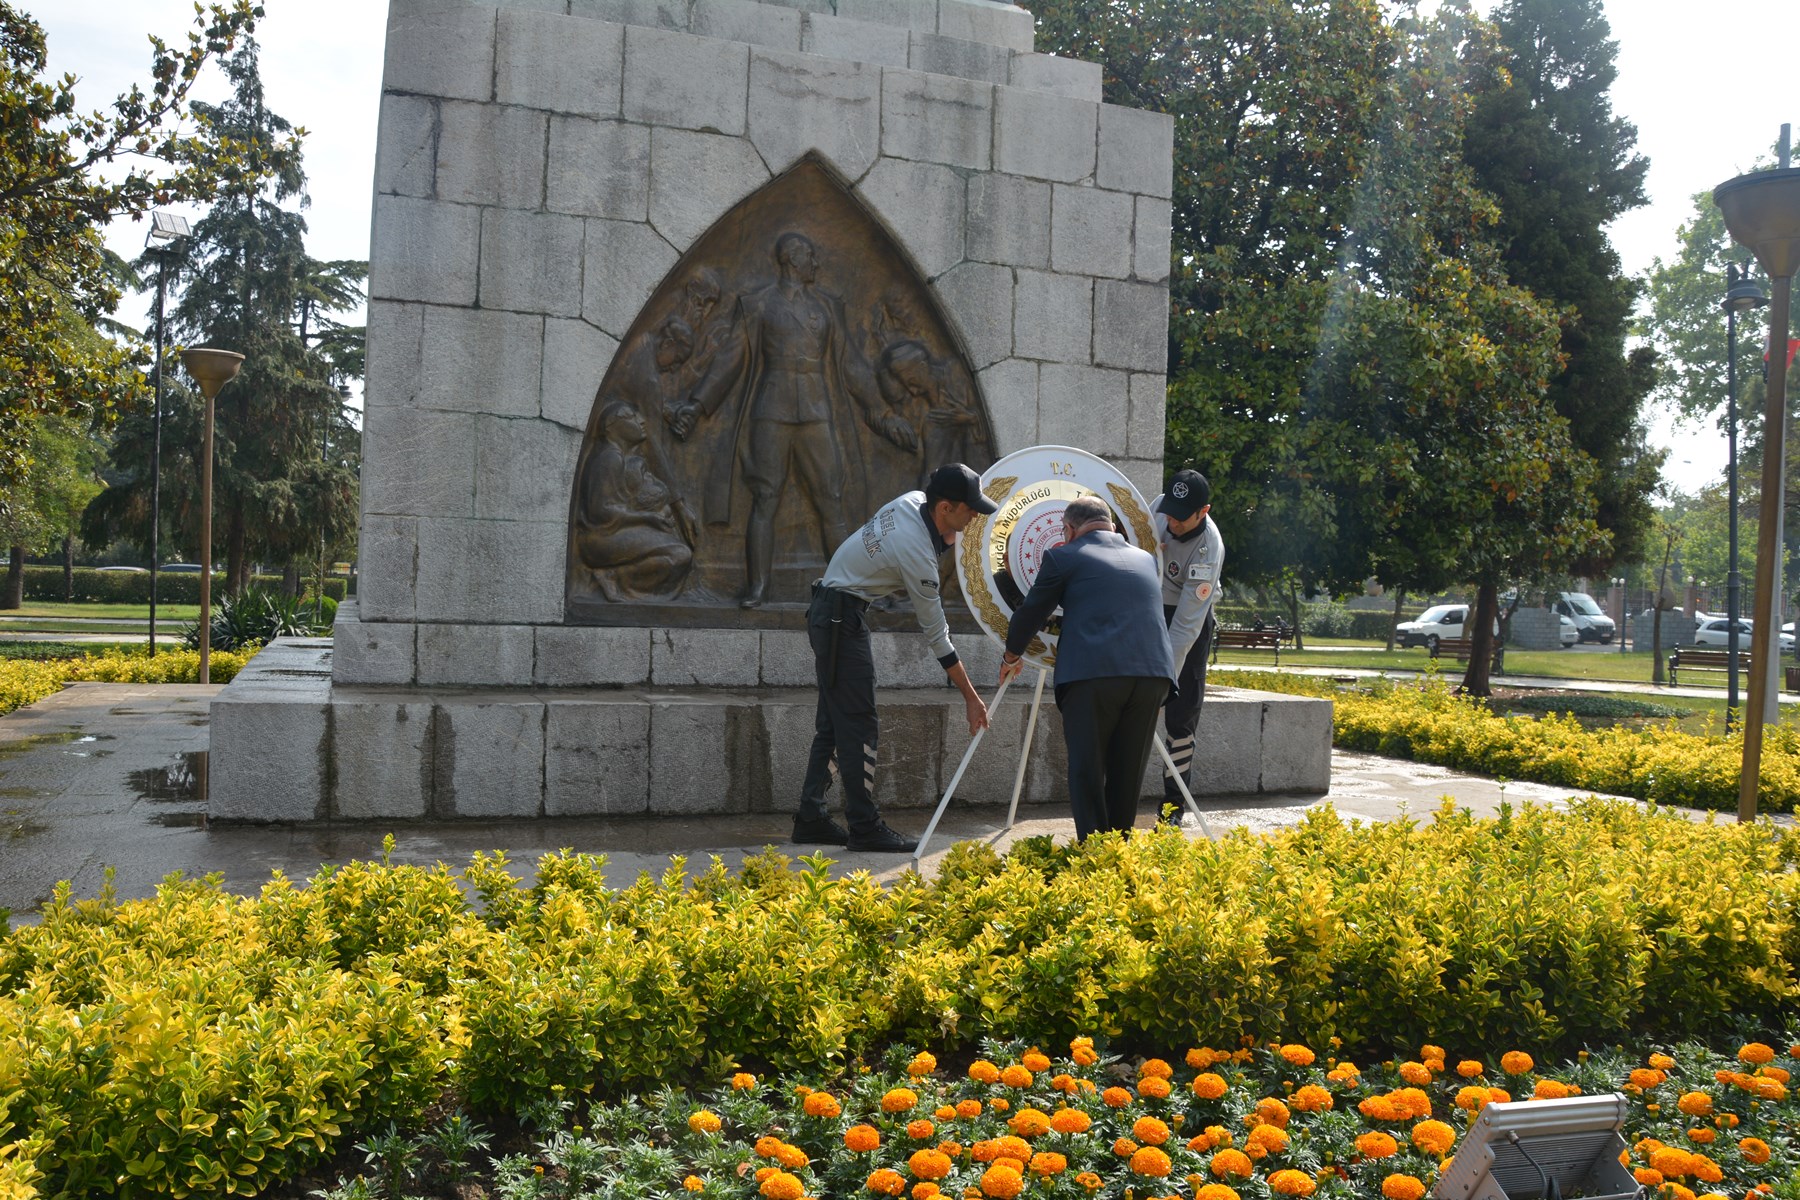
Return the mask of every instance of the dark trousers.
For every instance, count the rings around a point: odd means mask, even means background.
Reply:
[[[1158,710],[1169,691],[1167,678],[1122,676],[1076,681],[1056,689],[1067,746],[1068,780],[1072,812],[1078,839],[1109,829],[1128,830],[1135,824],[1143,778],[1152,746]]]
[[[863,605],[852,597],[816,588],[808,613],[808,635],[815,657],[818,698],[813,742],[799,805],[799,817],[807,821],[829,816],[825,796],[831,781],[833,761],[843,785],[846,820],[851,833],[871,833],[880,823],[880,813],[872,798],[878,741],[874,667],[871,642]]]
[[[1195,732],[1205,694],[1207,663],[1215,631],[1215,618],[1210,612],[1201,633],[1179,669],[1177,691],[1169,700],[1164,710],[1164,722],[1169,752],[1182,779],[1193,789],[1191,766],[1193,757]],[[1164,809],[1173,804],[1177,823],[1185,807],[1175,775],[1164,765]],[[1165,616],[1173,616],[1173,607],[1165,607]]]

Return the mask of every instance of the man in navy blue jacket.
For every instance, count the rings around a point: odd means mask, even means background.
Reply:
[[[1078,839],[1108,829],[1129,830],[1134,824],[1159,710],[1174,680],[1171,650],[1161,602],[1161,581],[1155,558],[1115,533],[1106,505],[1095,497],[1081,497],[1069,503],[1063,517],[1065,543],[1046,552],[1039,574],[1009,624],[1000,679],[1009,681],[1023,669],[1022,653],[1060,603],[1063,613],[1055,663],[1055,697],[1062,716],[1067,749],[1069,790]]]

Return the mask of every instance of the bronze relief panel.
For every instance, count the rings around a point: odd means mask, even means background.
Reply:
[[[810,156],[741,202],[697,241],[656,290],[627,333],[596,395],[575,475],[569,528],[565,610],[571,623],[640,623],[651,609],[689,610],[689,618],[716,616],[801,607],[830,554],[871,513],[946,461],[963,461],[980,471],[993,461],[994,436],[967,360],[925,283],[893,238],[820,160]]]

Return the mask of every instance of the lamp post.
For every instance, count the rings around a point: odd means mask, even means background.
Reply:
[[[1727,274],[1728,290],[1722,302],[1728,321],[1728,383],[1727,408],[1728,450],[1729,563],[1727,583],[1728,604],[1728,702],[1725,727],[1727,735],[1731,732],[1733,717],[1739,707],[1739,676],[1738,672],[1740,601],[1738,483],[1737,445],[1738,405],[1735,374],[1736,350],[1735,320],[1738,312],[1765,305],[1768,301],[1761,288],[1750,279],[1747,262],[1743,268],[1730,263]]]
[[[1612,580],[1618,597],[1617,611],[1618,615],[1616,635],[1620,654],[1626,653],[1626,646],[1629,617],[1629,603],[1626,578],[1620,577]]]
[[[160,455],[163,403],[164,321],[167,267],[171,258],[179,258],[185,250],[185,240],[190,234],[189,224],[185,217],[161,211],[153,211],[145,245],[146,254],[156,258],[158,264],[155,312],[155,341],[151,516],[149,621],[148,652],[151,657],[156,653],[157,594],[160,550]]]
[[[1777,540],[1782,501],[1785,428],[1786,348],[1789,330],[1792,275],[1800,268],[1800,170],[1789,167],[1789,126],[1782,126],[1778,169],[1739,176],[1719,185],[1712,193],[1732,237],[1752,250],[1771,283],[1770,346],[1781,348],[1769,356],[1765,396],[1765,424],[1754,606],[1759,617],[1752,630],[1752,677],[1760,684],[1773,680],[1779,651],[1777,620],[1768,619],[1774,615],[1775,573],[1781,551]],[[1755,820],[1766,705],[1754,702],[1746,707],[1743,724],[1744,740],[1738,811],[1741,823]]]
[[[210,639],[212,551],[211,534],[214,404],[217,392],[236,375],[245,359],[241,353],[214,348],[190,348],[182,352],[182,363],[200,386],[205,399],[202,458],[201,542],[199,680],[201,684],[210,684]]]

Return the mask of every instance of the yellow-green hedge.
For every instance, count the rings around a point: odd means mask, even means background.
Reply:
[[[1758,826],[1710,826],[1620,803],[1588,801],[1568,813],[1525,807],[1488,822],[1444,808],[1427,824],[1347,825],[1326,809],[1287,833],[1191,843],[1172,830],[1063,848],[1027,841],[1003,859],[980,842],[956,846],[933,883],[911,877],[885,889],[863,874],[834,881],[816,858],[795,869],[773,854],[687,876],[683,866],[612,889],[600,858],[564,853],[542,858],[533,887],[516,885],[499,856],[479,856],[462,872],[367,863],[323,870],[303,889],[278,876],[255,901],[225,896],[214,883],[171,881],[149,902],[52,900],[40,925],[13,930],[0,944],[0,1168],[42,1172],[46,1191],[78,1194],[123,1176],[153,1194],[254,1193],[320,1157],[352,1126],[413,1117],[446,1085],[481,1109],[511,1109],[562,1088],[621,1095],[667,1081],[718,1078],[738,1062],[801,1070],[875,1051],[895,1040],[950,1048],[990,1035],[1050,1044],[1088,1033],[1131,1047],[1234,1043],[1242,1035],[1344,1045],[1350,1055],[1435,1041],[1538,1051],[1592,1040],[1713,1034],[1721,1022],[1769,1016],[1794,1000],[1800,941],[1800,834]]]
[[[193,683],[198,681],[198,650],[162,649],[152,658],[141,647],[128,650],[113,648],[99,654],[50,661],[0,660],[0,716],[55,693],[68,682]],[[243,652],[218,651],[211,653],[210,676],[213,683],[228,683],[260,647],[253,647]]]
[[[1480,701],[1455,696],[1446,680],[1384,681],[1357,690],[1339,690],[1327,679],[1270,672],[1217,672],[1217,682],[1256,689],[1328,697],[1334,700],[1334,741],[1338,746],[1504,777],[1683,806],[1723,810],[1736,809],[1742,752],[1742,734],[1706,736],[1686,733],[1672,723],[1638,728],[1617,726],[1589,729],[1568,715],[1499,717]],[[1757,792],[1761,812],[1789,812],[1800,802],[1800,727],[1767,726]]]

